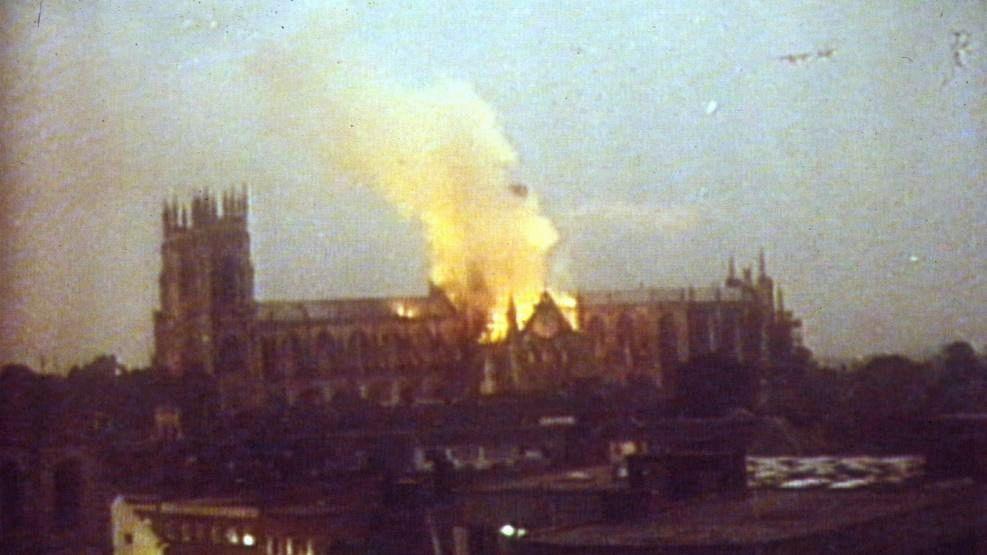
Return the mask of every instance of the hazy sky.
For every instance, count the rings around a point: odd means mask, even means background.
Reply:
[[[393,2],[244,2],[12,0],[1,3],[0,164],[0,359],[37,363],[40,353],[64,366],[102,352],[117,352],[130,364],[146,363],[151,347],[151,311],[156,305],[161,200],[166,196],[247,183],[252,190],[252,234],[258,293],[264,299],[423,292],[427,270],[421,230],[370,189],[352,185],[318,155],[316,144],[332,144],[318,117],[353,80],[369,79],[409,91],[444,82],[465,83],[491,106],[518,156],[517,178],[536,191],[563,238],[552,260],[554,281],[571,288],[706,284],[721,280],[731,252],[744,264],[765,247],[772,275],[785,288],[787,304],[805,321],[806,343],[820,355],[853,355],[881,351],[920,352],[956,337],[987,345],[987,43],[987,2],[604,2],[589,4],[519,1]]]

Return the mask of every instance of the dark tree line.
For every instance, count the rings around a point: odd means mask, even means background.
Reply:
[[[491,415],[519,418],[518,407],[524,405],[538,410],[557,405],[557,413],[576,414],[588,427],[598,427],[615,420],[684,417],[701,418],[725,416],[739,409],[783,421],[805,439],[808,449],[820,451],[907,450],[921,423],[942,414],[987,412],[987,363],[969,343],[958,341],[944,345],[936,355],[922,361],[895,354],[875,355],[852,369],[820,366],[806,349],[796,349],[788,360],[760,369],[717,354],[696,357],[677,368],[664,391],[646,376],[632,376],[624,383],[588,379],[565,384],[550,392],[503,400],[511,408],[498,411],[490,406],[499,399],[471,398],[440,406],[418,406],[409,399],[395,407],[383,408],[355,396],[340,395],[328,404],[273,404],[251,414],[219,418],[219,393],[213,377],[194,373],[177,380],[146,369],[126,369],[113,356],[103,356],[71,369],[65,377],[40,375],[21,365],[6,365],[0,373],[3,383],[23,383],[18,396],[27,390],[32,398],[6,399],[8,425],[15,413],[46,415],[47,421],[85,423],[71,431],[113,443],[146,440],[154,428],[155,409],[163,405],[178,408],[185,436],[190,439],[226,438],[251,431],[286,433],[307,428],[334,430],[399,428],[417,425],[435,426],[452,419],[462,425],[487,425]]]
[[[945,345],[936,355],[925,360],[915,360],[899,354],[874,355],[855,368],[827,368],[811,363],[781,364],[766,370],[762,379],[759,412],[784,418],[798,429],[812,433],[821,443],[820,448],[831,450],[878,450],[899,451],[913,446],[918,439],[923,423],[939,415],[962,413],[987,412],[987,364],[967,342],[957,341]]]

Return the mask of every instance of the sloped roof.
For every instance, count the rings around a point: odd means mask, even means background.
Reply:
[[[541,337],[553,337],[559,333],[572,331],[572,328],[568,321],[561,312],[554,300],[548,292],[544,292],[539,302],[535,307],[533,313],[524,326],[524,333],[532,333]]]
[[[743,294],[740,289],[729,287],[675,288],[668,287],[654,288],[642,288],[622,290],[609,290],[581,291],[578,297],[581,304],[585,306],[620,304],[636,305],[666,302],[679,302],[691,300],[698,302],[733,301],[743,301]]]
[[[265,301],[258,304],[258,321],[326,321],[339,323],[374,320],[405,319],[423,319],[449,317],[456,314],[456,309],[442,294],[418,297],[397,297],[292,301]]]

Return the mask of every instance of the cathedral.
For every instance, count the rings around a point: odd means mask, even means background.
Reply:
[[[519,322],[512,306],[508,309],[506,338],[489,344],[479,341],[486,323],[456,306],[434,285],[425,296],[297,301],[258,301],[254,296],[254,270],[251,262],[247,193],[238,191],[216,197],[207,192],[195,196],[188,205],[166,203],[162,212],[163,236],[159,284],[160,308],[154,312],[155,368],[174,377],[199,371],[217,378],[224,407],[231,410],[272,402],[322,402],[345,393],[387,405],[414,398],[448,398],[452,391],[482,394],[542,390],[579,378],[623,379],[631,375],[646,375],[668,386],[676,366],[692,356],[719,352],[759,366],[786,358],[797,345],[799,322],[784,307],[781,291],[767,274],[763,252],[759,258],[757,277],[746,267],[738,277],[732,259],[723,285],[709,288],[648,288],[577,292],[574,316],[566,317],[547,291],[526,322]]]

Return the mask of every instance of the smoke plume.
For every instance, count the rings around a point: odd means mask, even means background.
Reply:
[[[548,256],[560,237],[554,225],[540,210],[537,195],[511,180],[519,160],[492,107],[466,82],[445,79],[423,87],[406,86],[372,73],[371,64],[333,58],[337,44],[314,33],[301,33],[306,39],[278,57],[295,61],[289,71],[261,60],[259,66],[270,88],[278,129],[289,135],[288,142],[313,147],[330,183],[341,173],[351,182],[373,188],[405,217],[420,223],[425,235],[430,277],[459,308],[486,315],[490,321],[488,336],[494,338],[506,331],[505,311],[513,298],[519,319],[527,318],[546,285]]]
[[[333,166],[344,171],[355,180],[374,187],[405,216],[421,222],[427,238],[431,280],[443,289],[457,305],[487,314],[502,314],[513,297],[522,318],[533,305],[546,285],[547,257],[559,236],[554,226],[540,211],[536,195],[510,180],[518,158],[499,124],[492,108],[478,96],[471,86],[460,82],[444,81],[418,91],[370,84],[351,89],[349,95],[336,104],[334,120],[328,129],[326,152]]]

